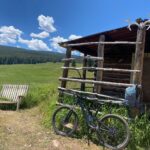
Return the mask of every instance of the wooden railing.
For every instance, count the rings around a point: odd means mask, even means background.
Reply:
[[[141,71],[140,70],[136,70],[124,69],[110,68],[105,68],[91,67],[60,67],[63,69],[77,70],[91,70],[95,71],[99,70],[104,71],[108,71],[121,72],[130,72],[128,73],[132,72],[135,72],[140,73]]]

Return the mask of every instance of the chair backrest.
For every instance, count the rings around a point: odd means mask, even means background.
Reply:
[[[2,87],[2,89],[0,93],[0,96],[4,98],[8,99],[12,101],[18,101],[20,95],[21,96],[25,96],[27,93],[28,89],[28,85],[18,85],[8,84],[4,84]]]

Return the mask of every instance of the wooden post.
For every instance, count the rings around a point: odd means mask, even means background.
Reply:
[[[84,54],[83,65],[83,67],[87,67],[87,59],[85,59],[86,55],[87,54]],[[81,91],[85,91],[85,83],[81,83]],[[84,80],[85,78],[86,80],[86,70],[83,70],[82,76]]]
[[[66,59],[71,58],[71,49],[69,46],[66,51]],[[68,77],[68,69],[63,69],[63,72],[62,77],[66,77],[64,78]],[[62,102],[63,103],[62,99],[63,95],[64,94],[60,92],[58,98],[58,102]],[[61,81],[61,87],[66,88],[67,82],[68,81]],[[65,61],[64,63],[64,67],[69,67],[70,63],[70,61]]]
[[[133,73],[133,74],[132,78],[131,83],[136,84],[142,84],[142,80],[143,66],[144,57],[145,43],[146,29],[144,28],[141,29],[140,27],[137,31],[137,38],[136,42],[140,42],[143,44],[136,44],[135,56],[134,61],[134,65],[133,69],[136,70],[141,70],[141,72],[139,73],[135,73],[137,72]]]
[[[66,53],[66,58],[71,58],[71,48],[67,48]],[[64,69],[63,72],[62,77],[66,78],[67,76],[68,78],[68,69]],[[70,63],[70,61],[65,61],[64,66],[65,67],[69,67]],[[66,86],[66,81],[64,82],[63,80],[61,83],[61,87],[65,88]]]
[[[97,57],[103,57],[104,60],[104,44],[98,44]],[[96,74],[96,81],[102,81],[103,71],[102,70],[98,70]],[[99,60],[97,60],[97,67],[102,68],[103,68],[103,61]],[[101,91],[101,85],[96,85],[95,87],[97,88],[95,89],[97,93],[100,93]],[[103,35],[101,35],[99,41],[100,42],[104,42],[105,40],[105,36]]]

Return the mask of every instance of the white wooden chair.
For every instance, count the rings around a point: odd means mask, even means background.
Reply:
[[[0,93],[0,104],[15,104],[17,105],[16,110],[19,110],[19,108],[22,98],[27,95],[28,89],[29,86],[27,85],[20,85],[8,84],[4,84],[2,87],[2,89]]]

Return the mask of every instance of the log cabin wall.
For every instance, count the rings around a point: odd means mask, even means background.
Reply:
[[[132,63],[132,54],[134,50],[131,46],[131,49],[128,47],[125,48],[125,47],[116,46],[111,49],[109,53],[105,51],[104,68],[110,68],[127,69],[131,69]],[[130,83],[131,73],[127,72],[122,72],[104,71],[103,76],[103,81],[117,82],[120,83]],[[125,91],[125,87],[119,87],[103,86],[102,89],[102,93],[105,94],[119,97],[124,98]]]
[[[144,62],[143,73],[143,80],[142,78],[143,82],[143,86],[142,84],[143,88],[143,101],[146,102],[150,102],[150,52],[149,54],[145,54]]]
[[[93,35],[81,38],[76,40],[70,41],[60,44],[61,46],[65,47],[70,44],[73,50],[77,50],[85,54],[85,55],[98,56],[97,51],[97,45],[94,44],[90,45],[82,45],[82,43],[91,42],[96,42],[100,39],[98,38],[102,35],[105,35],[106,39],[105,38],[106,42],[120,41],[124,41],[137,42],[136,46],[123,44],[119,45],[106,45],[104,52],[104,58],[103,67],[106,68],[130,69],[135,70],[139,70],[143,71],[142,75],[141,77],[137,73],[121,72],[103,71],[103,74],[102,81],[107,82],[121,83],[130,84],[129,86],[133,85],[134,84],[140,84],[143,80],[143,85],[144,101],[150,101],[150,94],[149,90],[150,84],[149,78],[150,76],[150,71],[149,67],[150,63],[150,58],[145,57],[144,62],[144,67],[143,64],[143,57],[144,51],[149,54],[150,50],[150,31],[146,31],[146,42],[141,37],[145,37],[145,35],[141,36],[142,32],[140,34],[140,29],[137,37],[137,30],[136,26],[132,31],[129,31],[126,27],[122,27],[124,28],[121,28]],[[101,94],[124,98],[125,86],[118,86],[114,84],[111,86],[106,84],[102,84],[101,87]],[[144,46],[137,46],[140,42],[144,44],[146,45]],[[81,45],[76,46],[72,44],[78,44],[81,43]],[[142,80],[141,79],[142,76]]]
[[[145,50],[144,61],[143,72],[143,76],[142,81],[143,79],[143,86],[142,84],[143,88],[143,101],[146,102],[150,102],[150,33],[148,30],[146,34]]]

